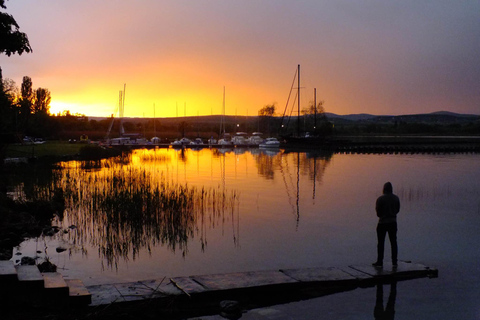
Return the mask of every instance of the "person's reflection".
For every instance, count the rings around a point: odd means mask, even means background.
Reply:
[[[376,297],[376,302],[374,310],[374,318],[384,320],[394,320],[395,310],[396,288],[396,283],[395,281],[390,284],[390,291],[387,304],[385,310],[383,303],[383,284],[377,284]]]

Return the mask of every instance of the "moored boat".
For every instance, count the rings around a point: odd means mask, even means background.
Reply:
[[[266,139],[264,139],[266,140],[259,145],[260,148],[279,148],[280,146],[280,142],[277,138],[271,137]]]

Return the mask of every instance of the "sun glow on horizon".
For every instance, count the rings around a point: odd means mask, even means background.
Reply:
[[[352,3],[339,5],[336,1],[300,3],[286,2],[272,10],[273,2],[228,2],[217,0],[186,5],[181,2],[119,1],[112,16],[112,5],[107,2],[36,1],[26,0],[9,2],[7,10],[26,33],[34,51],[28,54],[11,56],[1,62],[3,77],[13,79],[19,87],[25,75],[32,79],[34,88],[47,88],[51,93],[51,114],[67,111],[92,117],[118,116],[119,94],[126,82],[125,117],[172,117],[222,114],[223,88],[226,87],[225,115],[254,116],[266,105],[276,104],[278,114],[283,114],[297,65],[301,65],[301,110],[313,100],[313,88],[317,88],[317,101],[325,101],[325,111],[337,114],[359,114],[394,115],[433,112],[443,110],[461,113],[478,113],[480,70],[477,55],[480,49],[478,21],[480,4],[459,5],[454,2],[439,6],[424,0],[405,3],[390,2],[381,6]]]
[[[146,117],[151,118],[195,116],[221,115],[223,108],[223,88],[220,88],[214,93],[208,91],[204,92],[189,92],[183,94],[184,99],[178,99],[170,97],[161,97],[151,94],[149,95],[145,92],[136,92],[129,89],[127,84],[124,109],[124,117]],[[72,97],[64,95],[60,96],[53,93],[51,102],[50,113],[54,115],[61,114],[68,110],[71,114],[80,114],[89,117],[102,117],[119,116],[119,89],[115,97],[111,94],[102,95],[98,92],[86,93]],[[225,104],[225,115],[252,116],[258,115],[258,110],[267,104],[256,103],[257,100],[262,100],[262,97],[247,96],[242,97],[240,93],[231,93],[231,97],[227,96]]]

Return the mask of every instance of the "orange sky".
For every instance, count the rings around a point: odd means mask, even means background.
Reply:
[[[126,82],[125,116],[153,117],[155,107],[157,117],[177,116],[192,115],[221,114],[223,87],[226,86],[226,114],[255,115],[266,104],[276,103],[278,112],[282,114],[297,65],[301,64],[302,86],[302,108],[313,98],[313,87],[317,88],[318,99],[325,101],[326,111],[341,114],[359,113],[386,114],[426,113],[443,110],[464,113],[480,113],[480,5],[479,1],[417,1],[387,2],[378,0],[368,1],[285,1],[275,0],[233,2],[217,0],[202,1],[125,1],[100,1],[24,0],[6,2],[7,12],[12,15],[29,38],[34,53],[0,57],[4,77],[13,79],[20,87],[23,76],[31,76],[34,87],[48,88],[52,95],[51,112],[56,113],[67,109],[90,116],[108,116],[118,109],[118,94]]]

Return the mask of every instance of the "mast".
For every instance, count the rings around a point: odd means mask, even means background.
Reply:
[[[223,91],[223,95],[222,112],[221,120],[220,133],[220,137],[225,134],[225,129],[226,131],[225,124],[225,87],[224,85]]]
[[[120,135],[123,135],[125,132],[123,125],[124,110],[125,100],[125,96],[126,84],[124,84],[124,90],[119,92],[119,107],[120,125]]]
[[[298,72],[297,76],[298,84],[298,92],[297,90],[298,100],[297,106],[298,110],[297,125],[297,136],[300,137],[300,63],[298,66]]]
[[[154,111],[153,109],[154,113],[154,137],[156,137],[156,122],[155,107],[155,102],[153,105]]]
[[[315,135],[317,124],[317,111],[316,94],[316,88],[314,88],[314,133]]]

